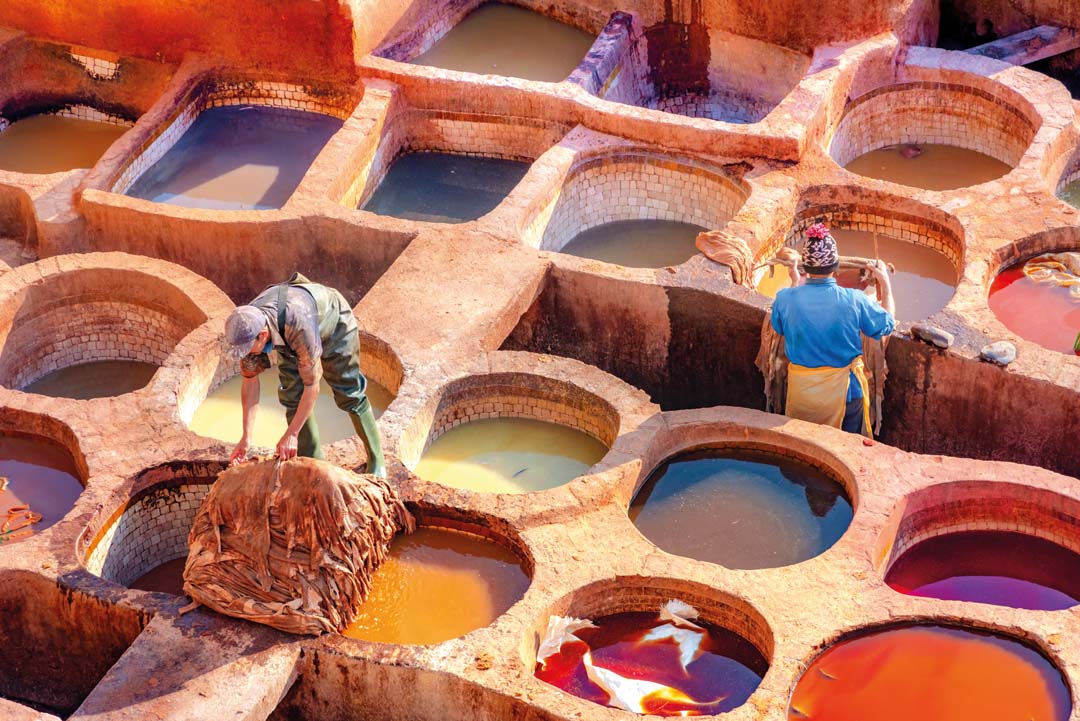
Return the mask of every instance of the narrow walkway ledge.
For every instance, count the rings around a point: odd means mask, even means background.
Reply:
[[[301,645],[300,637],[292,637],[269,628],[253,624],[240,624],[203,611],[196,611],[186,616],[173,618],[158,615],[144,630],[70,719],[74,721],[142,721],[146,719],[165,721],[204,721],[208,719],[229,719],[233,721],[265,721],[294,683]]]
[[[987,57],[1016,65],[1026,65],[1075,50],[1080,48],[1080,31],[1073,28],[1064,28],[1044,25],[969,49],[966,53]]]

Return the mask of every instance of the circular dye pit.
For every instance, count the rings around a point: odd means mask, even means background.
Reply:
[[[4,434],[0,439],[0,479],[0,514],[0,544],[22,540],[58,522],[72,507],[83,489],[74,460],[68,452],[60,446],[45,439]]]
[[[394,161],[369,199],[362,205],[362,209],[381,215],[426,222],[459,223],[475,220],[494,210],[528,172],[529,163],[508,159],[435,152],[409,152]]]
[[[232,443],[238,442],[242,433],[241,376],[237,375],[221,384],[211,392],[198,408],[188,426],[194,433]],[[277,392],[276,371],[272,369],[260,377],[259,409],[250,440],[253,445],[274,448],[287,428],[284,408],[278,400]],[[325,381],[321,381],[314,412],[322,444],[332,443],[356,435],[349,416],[336,406],[332,390]],[[366,394],[378,419],[393,399],[393,395],[384,387],[368,379]]]
[[[975,531],[946,534],[921,541],[903,553],[889,569],[885,582],[896,590],[906,594],[940,599],[976,602],[1033,610],[1062,610],[1076,605],[1080,599],[1080,555],[1050,541],[1020,533],[997,531]]]
[[[604,456],[608,449],[603,443],[584,432],[558,424],[526,418],[503,417],[478,420],[455,426],[438,437],[423,454],[415,469],[416,474],[426,480],[457,488],[500,493],[521,493],[547,489],[562,485],[581,475]]]
[[[590,50],[596,37],[577,28],[523,7],[495,2],[483,5],[470,13],[439,40],[431,49],[411,61],[416,64],[475,73],[515,77],[538,81],[559,82],[567,78]]]
[[[661,220],[630,220],[603,224],[588,229],[579,234],[559,251],[563,253],[634,268],[657,268],[680,265],[697,253],[694,240],[705,228],[689,223]]]
[[[1051,350],[1071,354],[1075,352],[1074,344],[1080,331],[1080,295],[1072,294],[1068,288],[1052,283],[1038,283],[1024,273],[1022,263],[999,272],[991,285],[988,300],[990,308],[1008,329],[1023,338]]]
[[[869,258],[879,257],[894,266],[895,272],[890,275],[898,320],[914,322],[928,318],[944,308],[954,295],[958,279],[957,271],[948,257],[932,248],[880,234],[875,238],[872,232],[838,228],[830,230],[837,242],[841,255]],[[774,297],[779,290],[791,286],[786,269],[778,266],[770,277],[767,270],[756,288],[766,296]],[[846,287],[863,287],[855,271],[844,271],[838,275],[838,283]]]
[[[521,558],[503,546],[473,534],[454,530],[420,527],[411,535],[397,537],[391,545],[388,558],[373,575],[372,586],[356,620],[343,633],[347,636],[370,641],[404,644],[432,644],[455,638],[489,625],[523,596],[531,581]]]
[[[124,125],[83,119],[52,114],[31,116],[17,121],[0,132],[0,170],[37,174],[53,173],[93,167],[109,147],[130,128]]]
[[[920,144],[893,145],[868,152],[854,159],[845,166],[847,170],[863,176],[927,190],[940,191],[972,186],[1000,178],[1013,170],[1008,164],[980,152],[950,145]]]
[[[1026,721],[1064,721],[1070,717],[1071,697],[1059,671],[1041,654],[1018,641],[1002,636],[950,627],[916,626],[880,631],[838,643],[817,657],[798,681],[791,698],[788,717],[792,721],[811,719],[818,721],[910,721],[917,718],[938,721],[971,721],[985,719],[1022,719]]]
[[[666,552],[740,569],[757,569],[791,565],[819,555],[836,543],[852,521],[853,509],[842,486],[820,470],[801,461],[763,451],[747,450],[703,449],[670,458],[652,473],[635,497],[629,509],[630,517],[641,533]]]
[[[156,364],[137,361],[110,360],[78,364],[55,370],[36,380],[23,388],[24,392],[53,397],[83,400],[118,396],[142,389],[149,383],[158,368]]]
[[[595,628],[585,628],[574,632],[575,638],[563,643],[558,653],[538,663],[534,673],[538,678],[566,692],[593,702],[635,712],[666,716],[711,715],[725,712],[742,705],[757,688],[769,665],[767,660],[752,643],[732,631],[697,620],[693,626],[678,626],[654,613],[626,612],[594,619]]]

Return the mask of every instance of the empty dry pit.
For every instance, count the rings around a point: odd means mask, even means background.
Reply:
[[[421,478],[450,486],[488,492],[519,493],[553,488],[580,476],[603,457],[619,431],[618,413],[609,402],[573,384],[525,373],[504,373],[461,378],[444,388],[437,401],[423,408],[400,442],[401,459]]]
[[[391,109],[377,148],[362,166],[342,202],[377,214],[424,222],[457,223],[474,220],[494,210],[525,175],[534,160],[563,137],[567,128],[532,119],[419,109],[396,104]]]
[[[456,638],[490,625],[523,596],[530,584],[533,566],[530,553],[514,532],[502,522],[489,517],[468,515],[449,509],[412,507],[419,526],[413,534],[399,536],[392,542],[388,558],[374,575],[369,595],[360,608],[358,618],[342,633],[354,638],[385,643],[408,644],[433,644]],[[438,598],[439,613],[431,613],[431,601]]]
[[[916,493],[902,501],[882,542],[886,544],[885,579],[896,591],[913,595],[1041,610],[1059,610],[1075,606],[1080,600],[1080,501],[1049,491],[1007,483],[958,482],[931,487]]]
[[[975,185],[1001,177],[1017,166],[1035,136],[1039,122],[1033,108],[1012,90],[995,83],[984,83],[985,87],[947,82],[913,81],[874,89],[850,101],[832,137],[829,152],[838,164],[857,174],[930,190],[945,190]]]
[[[89,572],[115,583],[129,587],[181,595],[183,565],[188,553],[188,534],[199,506],[224,465],[215,463],[173,463],[145,471],[135,481],[135,491],[129,500],[99,522],[89,532],[90,540],[85,553],[85,566]]]
[[[803,195],[792,226],[783,241],[784,245],[801,249],[807,228],[814,223],[826,223],[836,239],[841,256],[883,259],[894,268],[891,278],[898,320],[914,322],[927,319],[943,309],[953,296],[964,260],[963,228],[955,218],[935,208],[885,195],[850,194],[850,200],[837,199],[838,191],[834,188],[812,188]],[[763,264],[779,247],[758,254],[757,289],[771,298],[780,289],[790,284],[786,269],[779,265],[771,272]],[[861,287],[867,284],[857,271],[842,271],[838,280],[843,285]]]
[[[122,170],[112,187],[113,191],[156,202],[216,210],[263,210],[280,208],[288,201],[322,148],[340,128],[358,99],[352,90],[265,80],[214,78],[200,82]]]
[[[632,267],[652,268],[679,265],[697,253],[694,242],[699,232],[723,227],[742,206],[749,194],[747,186],[717,169],[691,160],[641,153],[614,153],[580,160],[569,172],[559,193],[540,209],[525,233],[525,241],[540,248]]]
[[[208,319],[176,277],[177,267],[155,261],[140,264],[154,267],[161,275],[126,267],[131,256],[96,254],[70,257],[63,264],[45,261],[10,272],[0,285],[3,310],[0,314],[0,385],[50,396],[82,399],[115,396],[143,388],[183,337]]]
[[[532,658],[524,659],[526,666],[533,665],[537,678],[564,691],[596,703],[634,712],[667,716],[708,715],[729,711],[747,702],[769,667],[774,642],[767,623],[752,607],[721,592],[692,583],[651,578],[627,577],[616,582],[599,582],[579,590],[555,605],[548,614],[589,620],[596,626],[577,630],[556,647],[539,655],[541,639],[547,635],[547,618],[542,619],[530,632],[532,643],[526,641],[524,653],[532,652]],[[673,600],[684,604],[674,608],[675,614],[697,626],[661,618],[659,610]],[[671,653],[671,639],[680,637],[680,651],[693,647],[692,654]],[[678,678],[677,687],[666,685]]]

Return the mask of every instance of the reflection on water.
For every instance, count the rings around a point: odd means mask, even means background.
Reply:
[[[93,167],[110,146],[128,130],[127,126],[52,115],[35,115],[16,121],[0,133],[0,169],[31,174],[45,174]]]

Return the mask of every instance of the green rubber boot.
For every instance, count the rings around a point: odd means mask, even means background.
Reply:
[[[313,412],[298,433],[297,448],[297,456],[308,457],[324,460],[324,456],[321,449],[320,433]],[[295,409],[287,409],[286,414],[287,421],[290,425],[296,413]]]
[[[366,472],[383,479],[387,476],[377,423],[369,402],[365,398],[361,408],[349,415],[353,426],[364,445],[368,458]]]

